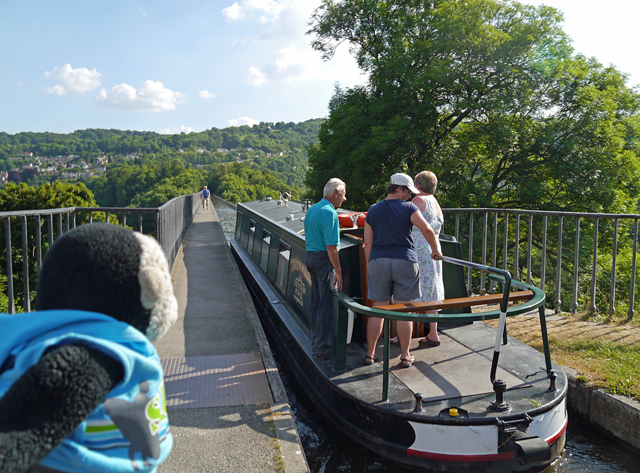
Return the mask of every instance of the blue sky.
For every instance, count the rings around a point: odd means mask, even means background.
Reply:
[[[181,2],[136,0],[66,0],[61,2],[0,0],[0,130],[12,134],[23,131],[68,133],[78,129],[95,128],[113,128],[125,130],[147,130],[165,133],[187,132],[267,121],[297,122],[327,116],[328,103],[336,82],[348,87],[365,81],[344,45],[332,61],[325,62],[309,46],[311,38],[305,34],[310,16],[321,0],[185,0]],[[552,5],[565,12],[565,30],[573,39],[576,50],[630,74],[630,83],[640,83],[640,66],[637,53],[638,37],[635,24],[640,12],[635,0],[597,2],[590,0],[534,0],[527,3]]]

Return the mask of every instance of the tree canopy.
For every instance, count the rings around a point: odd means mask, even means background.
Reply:
[[[636,90],[626,86],[627,75],[580,55],[574,55],[570,41],[561,28],[562,14],[547,6],[534,7],[510,1],[486,0],[342,0],[325,0],[314,14],[311,26],[314,47],[329,59],[341,43],[348,43],[361,69],[369,74],[368,85],[349,89],[337,88],[331,101],[329,119],[320,126],[319,143],[310,147],[307,185],[318,199],[324,183],[333,176],[345,180],[351,208],[365,208],[382,197],[390,174],[400,171],[413,175],[427,168],[439,177],[439,197],[445,206],[510,207],[581,211],[634,211],[639,170],[638,149],[638,115],[640,99]]]

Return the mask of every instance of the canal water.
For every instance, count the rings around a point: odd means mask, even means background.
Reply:
[[[295,376],[290,373],[288,365],[278,358],[278,353],[273,354],[281,374],[307,459],[312,473],[331,473],[335,472],[354,473],[411,473],[415,471],[403,468],[378,456],[357,444],[332,427],[317,410],[295,382]],[[582,472],[605,473],[633,473],[640,472],[640,457],[575,421],[570,421],[567,430],[567,441],[565,450],[561,456],[545,473],[575,473]],[[235,227],[235,210],[213,198],[214,205],[227,240],[233,239]]]

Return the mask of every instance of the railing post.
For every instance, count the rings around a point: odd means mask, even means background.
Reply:
[[[471,262],[473,261],[473,213],[469,213],[469,246],[468,261]],[[471,296],[473,292],[472,279],[472,269],[468,267],[468,280],[467,285],[468,291],[468,295]]]
[[[41,268],[42,262],[42,252],[41,229],[41,216],[37,214],[35,223],[36,233],[36,248],[37,268],[38,274]]]
[[[545,289],[546,275],[546,261],[547,239],[548,216],[544,214],[543,221],[543,226],[542,249],[541,274],[541,288],[544,292]]]
[[[459,235],[459,213],[456,213],[455,216],[455,235],[456,241],[460,242]]]
[[[529,215],[528,236],[528,244],[527,267],[527,283],[531,285],[531,273],[532,251],[532,233],[533,219],[533,215]]]
[[[493,218],[493,243],[492,264],[495,268],[497,264],[497,242],[498,238],[497,233],[498,229],[498,225],[497,221],[498,217],[498,213],[494,211]],[[490,293],[493,294],[495,293],[495,280],[492,279],[490,283]]]
[[[629,307],[627,313],[628,319],[629,321],[633,318],[635,313],[634,309],[635,289],[636,269],[637,255],[638,233],[638,219],[635,219],[634,226],[634,239],[633,244],[632,267],[631,273],[630,294]]]
[[[384,334],[383,357],[383,392],[382,401],[387,403],[388,399],[389,384],[390,352],[389,348],[390,342],[390,329],[391,323],[389,319],[385,318],[383,328],[384,326],[383,334]]]
[[[505,212],[504,221],[504,228],[503,247],[504,245],[503,252],[503,269],[507,271],[507,264],[508,242],[508,216],[509,214]]]
[[[574,267],[573,288],[572,313],[575,314],[578,308],[578,280],[579,258],[579,252],[580,230],[580,217],[576,217],[576,222],[575,241],[574,248]]]
[[[488,216],[488,212],[484,212],[483,219],[483,230],[482,253],[482,265],[486,267],[487,245],[487,238]],[[486,294],[485,281],[485,272],[481,270],[480,294],[482,295]]]
[[[598,310],[595,303],[596,289],[596,282],[597,260],[597,250],[598,238],[599,222],[599,218],[596,218],[594,224],[594,237],[593,256],[592,273],[590,301],[589,312],[592,316]]]
[[[22,215],[22,240],[23,262],[23,306],[24,312],[30,312],[30,302],[29,273],[28,240],[27,215]]]
[[[334,309],[333,324],[331,361],[333,370],[337,372],[344,372],[346,369],[347,332],[348,318],[348,310],[340,301],[337,297],[334,297]]]
[[[617,217],[614,221],[613,250],[612,248],[612,266],[610,298],[609,315],[612,316],[614,315],[616,311],[615,307],[616,283],[616,273],[617,251],[618,220]]]
[[[519,262],[519,247],[520,225],[520,215],[519,212],[516,216],[515,242],[514,255],[514,268],[512,277],[517,280],[519,272],[518,270]]]
[[[561,312],[561,264],[562,240],[563,216],[559,216],[558,233],[557,260],[556,288],[555,307],[555,313],[557,314]]]
[[[14,314],[15,312],[14,289],[13,284],[12,261],[11,227],[10,217],[6,217],[5,222],[5,236],[6,244],[7,266],[7,287],[8,305],[8,309],[9,313]]]
[[[54,237],[54,233],[53,216],[54,215],[51,214],[47,215],[48,231],[48,236],[49,248],[53,245]]]

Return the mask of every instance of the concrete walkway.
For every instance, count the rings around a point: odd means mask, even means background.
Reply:
[[[282,383],[252,301],[226,242],[215,210],[211,204],[209,210],[200,210],[187,235],[172,272],[174,288],[179,305],[179,321],[156,345],[165,369],[165,385],[171,429],[174,437],[174,448],[167,461],[159,468],[159,472],[275,472],[298,473],[309,472]]]

